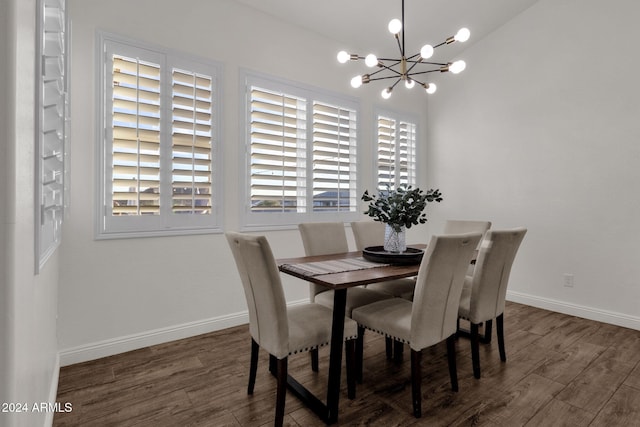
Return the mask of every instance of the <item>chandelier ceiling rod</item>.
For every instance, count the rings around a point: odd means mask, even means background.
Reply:
[[[379,69],[370,73],[356,76],[351,80],[351,85],[355,88],[373,81],[396,79],[393,84],[382,91],[382,97],[387,99],[391,96],[391,92],[400,81],[404,81],[406,87],[410,89],[417,83],[423,87],[429,94],[435,93],[436,87],[434,83],[428,83],[417,80],[415,76],[436,72],[450,72],[457,74],[466,68],[465,62],[461,60],[443,63],[425,61],[433,55],[435,49],[454,42],[465,42],[470,36],[469,30],[465,28],[460,29],[454,36],[449,37],[444,41],[434,46],[424,45],[419,52],[407,57],[405,47],[405,13],[404,0],[401,0],[401,20],[394,19],[389,22],[388,28],[396,40],[400,53],[400,58],[379,58],[372,54],[363,57],[356,54],[350,54],[345,51],[339,52],[337,58],[340,63],[345,63],[350,60],[364,60],[367,67],[378,67]],[[435,66],[435,68],[412,71],[419,66]],[[377,75],[385,72],[391,73],[388,75]],[[401,31],[401,41],[399,36]]]

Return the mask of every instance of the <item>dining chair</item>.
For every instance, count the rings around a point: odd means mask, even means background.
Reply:
[[[502,362],[506,362],[506,355],[504,341],[504,313],[506,293],[511,269],[517,252],[526,233],[527,228],[516,228],[509,230],[489,230],[486,234],[481,245],[473,276],[466,276],[459,305],[458,317],[469,321],[470,325],[469,335],[471,344],[473,372],[475,378],[480,378],[479,343],[479,325],[485,322],[485,335],[490,334],[486,341],[490,341],[492,319],[496,319],[496,329],[500,358]]]
[[[318,222],[314,223],[302,223],[298,225],[306,256],[315,256],[349,252],[348,243],[344,223],[340,222]],[[392,297],[391,295],[357,286],[348,289],[346,301],[345,314],[350,317],[353,309],[365,305]],[[332,309],[334,304],[334,291],[327,288],[310,282],[310,301]],[[318,371],[318,353],[315,349],[310,352],[313,371]]]
[[[492,224],[490,221],[468,220],[447,220],[443,230],[443,234],[457,234],[475,232],[479,232],[484,235],[490,228]]]
[[[382,246],[384,242],[385,224],[378,221],[356,221],[351,223],[351,227],[357,250],[360,251],[367,247],[376,246]],[[415,278],[407,278],[375,283],[366,286],[367,289],[373,290],[410,300],[412,299],[415,287]]]
[[[349,252],[345,228],[343,222],[319,222],[315,223],[303,223],[298,225],[306,255],[309,256],[314,256]],[[349,317],[354,308],[391,297],[390,295],[368,289],[361,287],[353,287],[348,290],[347,297],[346,313]],[[310,286],[310,297],[311,301],[333,308],[333,291],[325,287],[311,283]]]
[[[474,232],[480,232],[484,236],[492,224],[490,221],[468,220],[447,220],[443,230],[443,234],[456,234]],[[472,275],[475,267],[475,258],[467,268],[467,275]],[[480,243],[476,249],[479,249]]]
[[[253,395],[257,369],[259,347],[265,350],[270,354],[270,362],[275,364],[270,369],[277,379],[275,425],[280,427],[283,423],[288,371],[288,357],[299,352],[307,351],[331,343],[333,311],[319,304],[310,303],[287,308],[279,272],[270,245],[265,237],[231,232],[227,232],[226,236],[234,258],[243,286],[249,314],[249,329],[251,337],[251,352],[248,393]],[[357,334],[357,324],[352,320],[345,317],[344,335],[346,342],[345,348],[347,365],[348,394],[350,398],[355,398],[354,355],[354,347]]]
[[[416,418],[421,417],[421,382],[422,378],[421,369],[422,350],[446,340],[449,371],[452,390],[457,392],[458,388],[455,348],[458,309],[467,266],[482,235],[478,232],[465,234],[432,236],[419,269],[413,302],[399,298],[376,302],[353,310],[352,317],[358,324],[358,339],[356,355],[358,370],[357,376],[362,377],[363,361],[362,344],[365,328],[410,345],[411,350],[411,374],[413,413]]]

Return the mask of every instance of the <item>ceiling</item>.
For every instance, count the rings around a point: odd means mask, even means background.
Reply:
[[[234,0],[285,21],[290,22],[329,38],[336,40],[336,53],[343,49],[349,52],[364,55],[371,52],[379,56],[397,55],[397,45],[387,29],[388,22],[393,18],[401,18],[402,0]],[[463,48],[482,38],[539,0],[405,0],[405,33],[406,49],[408,54],[417,53],[423,44],[427,43],[435,45],[456,33],[459,28],[466,27],[471,31],[471,39],[464,45],[457,43],[446,47],[447,56],[455,55]]]

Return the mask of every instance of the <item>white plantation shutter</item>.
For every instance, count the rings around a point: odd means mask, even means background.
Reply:
[[[255,87],[251,87],[250,102],[250,194],[251,210],[255,212],[306,212],[306,99]]]
[[[377,122],[377,156],[378,168],[377,175],[378,189],[383,190],[387,189],[387,185],[391,187],[395,187],[396,175],[396,157],[397,153],[396,144],[396,121],[387,117],[379,116]]]
[[[142,61],[138,59],[114,55],[112,74],[113,87],[112,94],[112,191],[112,215],[160,215],[160,125],[161,116],[160,95],[160,65]]]
[[[355,211],[357,206],[356,193],[356,115],[355,111],[314,101],[313,109],[313,211]]]
[[[172,213],[210,214],[212,204],[212,78],[187,71],[173,69],[172,75],[172,107],[173,112],[172,131]]]
[[[399,176],[399,181],[400,185],[407,185],[416,186],[416,155],[415,151],[416,147],[416,124],[400,121],[399,126]]]
[[[220,230],[216,198],[221,189],[216,153],[219,132],[217,108],[218,65],[184,57],[156,47],[137,47],[129,40],[124,41],[115,36],[100,34],[104,52],[102,79],[105,90],[101,95],[104,121],[104,139],[100,140],[102,154],[100,183],[102,191],[98,217],[98,237],[102,238],[211,232]]]
[[[391,113],[377,116],[377,176],[378,190],[386,190],[388,185],[392,189],[402,185],[416,186],[416,124],[391,117]]]
[[[37,119],[37,135],[36,196],[38,200],[36,204],[36,225],[35,229],[36,243],[36,273],[41,268],[60,242],[63,217],[68,198],[68,149],[69,127],[68,25],[65,0],[40,0],[37,4],[38,25],[37,59],[38,79],[36,104],[38,109]]]
[[[244,126],[246,130],[246,155],[243,159],[245,173],[243,207],[243,226],[261,228],[274,226],[287,227],[304,222],[341,220],[346,222],[357,220],[357,101],[338,95],[331,95],[317,88],[243,71],[243,77],[246,87]]]

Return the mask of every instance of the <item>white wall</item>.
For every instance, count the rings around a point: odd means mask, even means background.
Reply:
[[[640,88],[636,71],[640,66],[637,44],[640,34],[636,19],[640,14],[640,3],[634,0],[543,0],[464,53],[468,67],[455,84],[445,80],[439,87],[439,96],[429,100],[428,170],[430,182],[437,182],[447,198],[432,220],[434,227],[451,217],[490,219],[496,228],[522,225],[529,228],[512,273],[509,298],[529,304],[640,329],[640,271],[638,238],[640,234]],[[563,287],[564,273],[575,274],[574,288]]]
[[[95,36],[98,29],[216,60],[224,65],[223,88],[224,230],[239,230],[239,157],[244,152],[243,135],[238,126],[242,95],[239,85],[239,69],[244,68],[355,96],[362,95],[359,148],[365,159],[359,165],[365,191],[372,181],[373,108],[382,104],[379,95],[381,88],[362,88],[358,93],[348,86],[351,76],[362,71],[359,67],[340,67],[334,56],[344,45],[279,21],[231,1],[120,0],[105,2],[101,0],[72,0],[68,2],[73,24],[72,56],[71,211],[64,228],[59,300],[61,364],[68,364],[166,340],[246,322],[246,305],[233,259],[222,234],[178,237],[94,241],[95,191],[95,116],[96,112],[95,79]],[[297,229],[274,232],[265,232],[277,257],[295,256],[304,252]],[[426,100],[422,95],[403,96],[402,90],[397,90],[391,105],[402,111],[414,113],[423,120],[426,115]],[[285,292],[290,302],[309,299],[307,283],[294,279],[285,280]],[[427,235],[425,226],[411,231]]]
[[[0,3],[0,53],[2,60],[0,79],[0,124],[2,145],[0,151],[0,260],[0,402],[26,403],[30,410],[33,404],[55,401],[58,369],[56,328],[58,278],[58,252],[51,257],[38,276],[34,274],[34,164],[35,132],[34,127],[35,71],[35,0],[9,0]],[[19,414],[0,413],[0,426],[33,426],[51,424],[53,413],[27,411]]]

